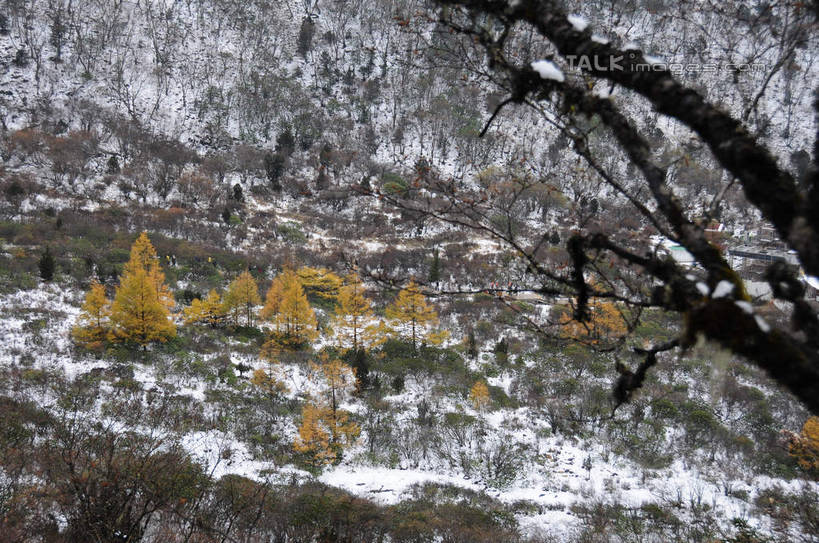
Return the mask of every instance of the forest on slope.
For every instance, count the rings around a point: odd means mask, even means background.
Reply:
[[[739,169],[721,149],[735,145],[770,177],[764,195],[801,217],[810,206],[815,178],[816,17],[805,3],[620,2],[344,1],[5,0],[0,9],[0,191],[0,403],[0,522],[9,541],[816,541],[818,440],[811,396],[817,369],[808,363],[789,381],[761,356],[772,350],[784,362],[817,352],[811,242],[804,243],[755,190],[754,168]],[[669,74],[714,107],[705,118],[738,118],[744,131],[722,139],[655,95],[641,80]],[[633,78],[573,64],[571,46],[637,53],[654,69]],[[728,258],[735,249],[785,256],[760,263]],[[691,255],[697,265],[677,264],[675,247]]]

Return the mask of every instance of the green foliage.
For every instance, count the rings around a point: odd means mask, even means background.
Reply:
[[[409,196],[409,187],[407,181],[403,179],[400,175],[391,172],[387,172],[382,177],[381,181],[382,185],[382,189],[386,194],[403,197]]]
[[[47,282],[51,281],[54,277],[56,266],[55,258],[51,252],[50,247],[46,246],[38,262],[39,273],[42,280]]]
[[[285,242],[294,245],[303,245],[307,239],[299,224],[294,222],[285,222],[277,225],[277,233]]]

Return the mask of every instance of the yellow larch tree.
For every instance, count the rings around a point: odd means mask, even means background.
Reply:
[[[185,324],[203,323],[212,326],[217,326],[225,319],[227,312],[219,294],[215,289],[212,289],[204,299],[197,298],[191,301],[191,305],[183,310],[183,315]]]
[[[278,402],[289,390],[285,383],[278,377],[271,366],[270,370],[259,369],[255,370],[250,381],[265,397],[269,402],[274,403]]]
[[[586,322],[577,322],[570,313],[565,314],[559,319],[562,326],[562,336],[567,339],[571,339],[592,345],[597,345],[615,341],[625,335],[628,331],[627,324],[623,315],[615,304],[610,302],[603,302],[590,305],[590,319]]]
[[[334,463],[337,454],[330,445],[330,435],[324,424],[326,410],[315,404],[308,402],[302,407],[302,421],[298,429],[298,435],[294,441],[293,446],[296,451],[309,455],[312,464],[316,466]]]
[[[234,322],[238,325],[240,315],[244,314],[247,327],[253,326],[253,319],[255,312],[254,307],[262,303],[259,295],[257,283],[249,271],[245,270],[234,280],[229,285],[224,296],[224,306],[227,312],[233,314]]]
[[[469,399],[475,409],[479,411],[483,411],[488,406],[490,398],[488,386],[483,380],[479,380],[470,388]]]
[[[281,349],[298,349],[303,348],[318,336],[318,325],[315,313],[308,301],[298,276],[292,270],[286,269],[274,279],[266,298],[266,303],[262,310],[262,315],[274,323],[274,330],[269,340],[263,348],[262,354],[268,357],[272,356]]]
[[[144,346],[153,341],[163,341],[176,336],[176,327],[170,317],[169,310],[174,304],[170,291],[164,283],[164,275],[161,271],[155,251],[144,231],[132,246],[130,260],[126,263],[111,309],[111,331],[109,338],[126,341],[131,341]]]
[[[339,290],[342,287],[343,281],[337,274],[325,268],[315,268],[306,266],[298,269],[296,273],[300,280],[305,293],[314,300],[321,298],[328,300],[333,300],[338,296]]]
[[[123,276],[129,273],[133,273],[137,269],[144,269],[156,290],[159,302],[169,310],[175,306],[175,301],[171,292],[165,283],[165,277],[160,266],[160,262],[155,249],[147,236],[147,232],[143,231],[137,238],[132,246],[130,257],[124,268]]]
[[[813,477],[819,478],[819,417],[815,416],[811,416],[804,424],[800,434],[798,435],[790,433],[789,444],[789,452],[792,457],[795,458],[800,467]]]
[[[357,274],[351,273],[346,277],[344,286],[339,289],[334,317],[331,324],[336,338],[340,347],[356,350],[360,348],[368,349],[374,347],[383,342],[386,336],[383,326],[374,325],[372,321],[374,317],[369,299],[364,295],[363,285]]]
[[[426,302],[425,296],[421,293],[416,284],[411,281],[406,288],[400,291],[396,299],[386,308],[385,313],[392,327],[402,337],[410,339],[414,350],[417,350],[418,340],[435,344],[441,343],[446,338],[446,331],[434,329],[438,324],[438,315],[434,308]]]
[[[355,388],[355,371],[338,359],[332,359],[324,352],[316,362],[310,364],[314,376],[318,377],[322,393],[304,405],[302,416],[302,424],[299,429],[299,436],[294,443],[294,447],[297,451],[310,454],[317,465],[340,461],[344,446],[354,443],[360,433],[360,427],[349,419],[349,413],[339,408],[341,402],[347,394]]]
[[[105,288],[98,280],[94,279],[86,296],[75,326],[72,330],[72,335],[76,343],[90,349],[101,347],[106,339],[108,334],[110,324],[109,320],[110,316],[111,305],[106,295]]]

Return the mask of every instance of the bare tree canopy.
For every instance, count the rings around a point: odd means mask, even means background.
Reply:
[[[814,142],[813,157],[798,175],[782,166],[783,151],[766,142],[751,119],[762,96],[778,92],[767,85],[775,73],[815,39],[816,14],[805,5],[778,5],[765,8],[789,24],[778,33],[766,26],[767,36],[781,44],[779,62],[771,67],[741,113],[732,112],[672,72],[671,68],[631,44],[619,47],[600,37],[584,18],[566,12],[560,3],[547,0],[438,0],[437,18],[430,23],[441,40],[461,40],[460,46],[444,45],[505,92],[481,134],[491,136],[491,123],[503,116],[503,106],[518,104],[534,108],[550,130],[561,135],[584,165],[575,170],[621,201],[622,223],[602,225],[582,216],[568,229],[562,261],[546,249],[554,244],[553,229],[561,220],[547,212],[557,191],[548,179],[507,172],[482,175],[472,184],[445,178],[419,166],[413,191],[381,193],[382,197],[417,214],[486,233],[510,246],[525,263],[529,284],[500,289],[510,291],[531,290],[542,295],[572,298],[573,322],[591,326],[593,308],[603,302],[615,303],[630,331],[638,324],[640,311],[660,309],[682,315],[680,335],[657,345],[632,347],[644,359],[635,372],[618,363],[621,378],[614,395],[622,402],[641,384],[647,370],[656,363],[658,353],[691,347],[702,336],[756,363],[814,412],[819,414],[819,322],[815,303],[807,299],[804,276],[819,276],[819,138]],[[763,273],[779,314],[761,316],[742,275],[708,230],[728,192],[736,188],[742,191],[734,200],[754,209],[798,263],[773,258]],[[704,210],[677,194],[682,158],[670,158],[646,131],[645,116],[654,114],[691,132],[691,147],[702,149],[715,179],[704,191],[714,196]],[[521,234],[520,206],[534,197],[546,211],[536,231]],[[657,250],[657,238],[672,242],[692,256],[696,265],[689,267]],[[735,23],[733,11],[714,10],[727,26]],[[465,52],[471,45],[486,54],[483,61]],[[819,108],[819,101],[797,115],[814,116]],[[529,322],[547,332],[555,323]]]

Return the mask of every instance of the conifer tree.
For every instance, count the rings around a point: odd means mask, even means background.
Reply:
[[[371,348],[385,339],[385,332],[382,327],[372,324],[373,314],[370,301],[364,295],[363,285],[357,274],[351,273],[346,277],[344,286],[339,289],[332,327],[340,347],[351,348],[356,351],[360,348]]]
[[[245,314],[246,324],[249,327],[253,325],[254,307],[261,303],[261,299],[258,292],[258,287],[256,282],[252,275],[246,270],[239,275],[228,287],[224,297],[224,307],[228,313],[233,313],[234,322],[238,324],[240,314]]]
[[[437,285],[441,278],[441,266],[440,262],[439,249],[436,247],[433,251],[433,259],[430,270],[429,275],[429,283]]]
[[[311,299],[316,300],[316,298],[322,299],[333,300],[339,295],[339,291],[343,284],[343,280],[336,274],[325,268],[302,267],[296,272],[306,293]]]
[[[580,323],[573,319],[570,314],[566,314],[559,320],[563,326],[562,335],[566,338],[593,345],[598,345],[617,340],[628,332],[627,323],[617,306],[610,302],[603,302],[591,306],[589,322]]]
[[[185,324],[203,323],[212,326],[218,326],[225,319],[227,312],[222,302],[221,297],[214,288],[208,294],[204,300],[197,298],[191,301],[191,305],[183,310]]]
[[[76,343],[90,349],[101,347],[107,337],[110,324],[109,320],[111,305],[106,295],[104,286],[94,279],[87,294],[75,327],[72,330],[72,335]]]
[[[787,432],[789,436],[789,452],[792,457],[795,458],[800,467],[813,477],[819,479],[819,417],[811,416],[804,424],[800,434],[797,435]]]
[[[56,264],[54,257],[47,245],[38,262],[38,268],[42,280],[46,282],[53,280]]]
[[[483,380],[479,380],[470,388],[469,399],[475,409],[482,412],[488,405],[490,397],[487,385]]]
[[[438,316],[433,307],[427,303],[425,297],[419,290],[415,283],[411,281],[407,287],[400,291],[395,301],[386,308],[385,313],[392,327],[397,330],[400,335],[411,340],[413,350],[417,350],[418,340],[438,344],[445,338],[445,331],[434,331],[433,329],[438,323]]]
[[[176,328],[170,317],[169,309],[175,304],[168,288],[164,283],[164,275],[161,271],[156,252],[144,231],[132,246],[130,260],[127,262],[111,308],[112,338],[137,343],[144,346],[153,341],[164,341],[176,335]]]
[[[477,358],[478,354],[478,349],[475,335],[474,330],[470,328],[467,338],[466,345],[467,355],[473,360]]]
[[[302,416],[302,424],[299,429],[299,435],[294,443],[294,447],[297,451],[310,454],[316,466],[340,461],[344,446],[352,444],[361,432],[357,424],[349,420],[349,414],[338,407],[346,394],[353,390],[356,382],[354,370],[338,359],[332,359],[324,353],[317,361],[311,365],[314,375],[318,377],[322,393],[304,406]]]
[[[271,356],[281,349],[299,349],[304,347],[318,336],[318,325],[315,313],[307,299],[298,276],[292,270],[286,269],[274,280],[266,297],[266,302],[262,312],[263,317],[271,320],[275,326],[274,331],[263,349],[263,355]]]
[[[330,445],[330,435],[324,424],[325,409],[311,402],[306,402],[302,409],[302,421],[298,429],[298,436],[295,440],[293,446],[296,451],[307,454],[311,457],[313,465],[318,466],[332,463],[336,456]]]

